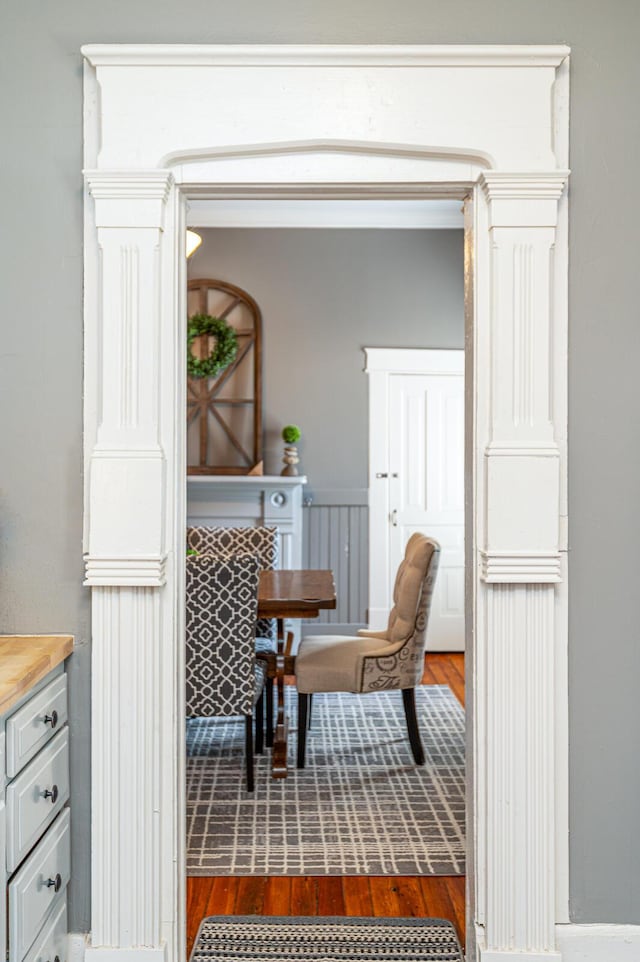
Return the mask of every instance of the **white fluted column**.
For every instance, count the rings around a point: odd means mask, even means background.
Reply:
[[[175,708],[170,696],[180,621],[175,603],[180,591],[180,575],[172,573],[179,528],[171,520],[184,506],[172,480],[179,468],[174,405],[181,388],[174,372],[182,360],[174,331],[176,274],[163,243],[165,220],[175,215],[172,174],[156,170],[135,172],[95,171],[86,175],[95,210],[98,250],[97,303],[86,305],[95,315],[90,326],[97,340],[88,360],[98,366],[91,380],[96,384],[94,438],[89,460],[86,584],[92,587],[92,916],[90,956],[95,959],[148,962],[172,955],[166,922],[175,927],[176,879],[164,877],[175,858],[167,858],[176,837]],[[168,412],[163,396],[172,399]]]
[[[101,947],[117,948],[157,950],[161,945],[160,916],[160,798],[159,675],[160,595],[154,587],[96,587],[92,593],[93,650],[92,727],[92,796],[101,802],[93,805],[92,840],[95,855],[92,882],[92,946],[99,952]]]
[[[560,958],[555,945],[555,747],[554,724],[555,592],[561,577],[560,517],[561,457],[553,421],[553,266],[558,202],[568,178],[565,172],[533,175],[486,173],[481,181],[488,204],[490,251],[490,392],[489,437],[484,456],[484,542],[480,547],[484,619],[476,653],[483,662],[486,708],[483,726],[485,769],[478,780],[484,787],[486,898],[484,927],[479,952],[481,962],[497,962],[514,957],[532,962]]]

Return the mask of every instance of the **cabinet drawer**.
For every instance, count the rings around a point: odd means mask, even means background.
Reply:
[[[6,755],[5,746],[6,742],[4,726],[2,726],[0,732],[0,790],[5,787],[6,777],[5,773],[6,769]]]
[[[0,869],[5,863],[5,850],[6,828],[6,809],[2,791],[0,794]],[[2,948],[4,959],[4,948],[7,944],[7,925],[6,910],[0,910],[0,945]],[[6,897],[3,902],[6,906]]]
[[[66,895],[63,895],[59,904],[55,905],[51,913],[47,918],[43,927],[33,946],[25,958],[24,962],[67,962],[67,920]]]
[[[6,788],[7,826],[7,871],[12,872],[60,811],[69,796],[68,729],[65,728],[47,745]]]
[[[12,778],[24,767],[67,721],[67,688],[66,675],[62,673],[28,701],[7,720],[6,733],[7,777]]]
[[[54,902],[61,899],[70,877],[70,810],[65,808],[9,883],[9,962],[20,962],[34,941]]]

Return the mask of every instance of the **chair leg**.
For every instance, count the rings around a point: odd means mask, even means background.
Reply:
[[[417,765],[424,765],[425,761],[425,757],[420,735],[417,718],[415,702],[415,688],[402,689],[403,702],[406,721],[411,748],[414,759]]]
[[[266,744],[267,748],[273,747],[274,729],[274,687],[272,678],[267,678],[266,683]]]
[[[307,724],[308,712],[308,705],[310,696],[304,693],[298,693],[298,700],[297,747],[297,769],[304,769],[305,765]]]
[[[313,695],[311,692],[308,696],[308,717],[307,726],[308,730],[311,730],[312,724],[313,702]]]
[[[246,771],[247,791],[252,792],[254,788],[253,753],[253,716],[248,714],[245,718],[245,742],[246,764]]]
[[[264,689],[263,689],[255,705],[255,721],[256,729],[255,748],[256,754],[262,755],[264,751]]]

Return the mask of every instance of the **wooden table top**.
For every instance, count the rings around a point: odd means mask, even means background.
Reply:
[[[0,715],[4,714],[38,682],[73,651],[73,635],[0,635]]]
[[[292,570],[260,571],[258,598],[258,613],[260,617],[317,617],[320,610],[336,608],[336,594],[333,573],[329,570],[300,569]]]

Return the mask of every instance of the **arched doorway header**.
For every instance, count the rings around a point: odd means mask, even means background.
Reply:
[[[85,310],[86,564],[93,611],[92,946],[86,951],[108,962],[179,962],[184,952],[182,709],[183,701],[184,418],[185,210],[189,196],[302,197],[466,197],[468,372],[467,502],[473,505],[467,535],[469,645],[473,649],[470,694],[470,953],[484,962],[557,960],[556,923],[567,922],[566,522],[568,47],[244,47],[91,45],[85,54],[86,285]],[[114,718],[127,738],[113,738]]]

